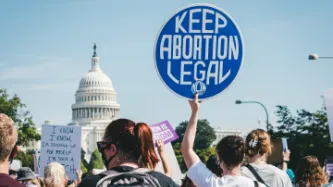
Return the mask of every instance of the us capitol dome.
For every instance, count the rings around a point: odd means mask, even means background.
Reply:
[[[94,50],[91,60],[91,68],[80,81],[78,88],[75,94],[75,103],[71,105],[72,115],[72,121],[67,125],[74,125],[81,126],[82,131],[81,140],[82,149],[86,151],[86,159],[90,161],[90,154],[97,149],[96,142],[102,140],[105,129],[109,123],[120,118],[120,106],[117,102],[117,93],[113,86],[111,79],[104,73],[100,67],[100,59],[97,55],[96,50],[96,43],[93,48]],[[28,143],[28,145],[25,149],[32,149],[36,150],[40,149],[40,141],[37,142],[33,141]],[[54,125],[51,121],[45,121],[44,124]],[[41,135],[42,127],[37,128],[37,132]]]
[[[94,52],[91,61],[91,68],[80,81],[78,89],[75,94],[75,104],[72,105],[72,125],[89,126],[93,125],[94,126],[105,127],[112,121],[119,118],[120,112],[120,106],[117,102],[116,97],[117,95],[112,83],[111,79],[101,70],[100,65],[100,59],[97,55],[96,50],[96,45],[94,45]]]

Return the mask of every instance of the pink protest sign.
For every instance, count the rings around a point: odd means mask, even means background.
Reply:
[[[179,138],[179,137],[172,127],[171,126],[167,120],[160,123],[156,124],[150,126],[153,134],[153,137],[154,141],[159,140],[163,140],[164,142],[164,144],[166,144],[175,140]]]

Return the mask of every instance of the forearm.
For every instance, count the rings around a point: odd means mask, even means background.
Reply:
[[[283,162],[282,165],[282,169],[283,171],[287,171],[287,169],[288,167],[286,162]]]
[[[162,162],[163,168],[165,172],[165,176],[166,175],[169,177],[173,176],[172,175],[172,169],[169,164],[167,160],[166,155],[164,153],[160,153],[160,157]]]
[[[198,157],[195,153],[193,149],[194,142],[195,138],[197,125],[198,117],[198,111],[193,111],[195,112],[192,112],[188,125],[185,132],[183,140],[181,146],[181,151],[183,155],[183,157],[187,166],[187,168],[190,168],[198,159]]]
[[[192,112],[188,125],[185,132],[183,140],[181,145],[182,149],[188,150],[191,149],[193,150],[193,147],[196,133],[198,117],[198,112]]]

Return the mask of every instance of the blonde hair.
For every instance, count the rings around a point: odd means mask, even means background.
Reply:
[[[56,162],[53,162],[48,164],[44,171],[44,175],[45,185],[47,187],[64,187],[67,179],[66,173],[64,167],[60,164]]]
[[[41,185],[38,179],[36,178],[34,179],[32,179],[31,182],[33,184],[37,186],[37,187],[41,187]]]
[[[13,149],[16,143],[17,139],[17,134],[16,129],[15,129],[13,120],[5,114],[1,113],[0,114],[0,161],[6,161],[7,158]]]
[[[266,153],[267,155],[271,155],[272,151],[272,147],[270,135],[264,130],[260,129],[257,129],[252,131],[247,135],[246,140],[246,155],[250,157],[252,157],[259,154],[260,155],[262,155]]]

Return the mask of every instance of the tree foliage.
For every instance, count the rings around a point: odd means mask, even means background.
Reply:
[[[304,109],[296,111],[296,115],[292,115],[291,111],[289,110],[287,106],[282,106],[278,105],[276,113],[278,118],[277,122],[279,125],[274,128],[272,134],[272,138],[286,137],[288,140],[288,146],[291,152],[291,160],[289,166],[294,169],[297,167],[301,158],[308,155],[313,155],[317,157],[322,164],[327,155],[328,156],[333,155],[333,143],[330,142],[330,138],[326,112],[324,108],[314,112],[310,112]]]
[[[87,172],[89,167],[89,163],[86,161],[84,157],[85,157],[86,152],[81,148],[81,159],[80,166],[81,170],[83,173]]]
[[[26,111],[21,114],[20,111],[21,110],[25,109],[26,105],[22,103],[20,98],[15,94],[14,96],[10,97],[6,89],[0,89],[0,113],[3,113],[7,115],[11,118],[13,119],[13,120],[17,126],[18,134],[18,140],[23,146],[27,146],[29,141],[31,141],[36,140],[36,141],[40,140],[40,135],[37,133],[35,125],[32,119],[32,117],[28,110]]]
[[[92,154],[89,165],[89,168],[87,168],[91,171],[93,169],[103,169],[104,167],[103,160],[102,162],[102,157],[98,150],[96,149]]]
[[[183,174],[184,173],[187,171],[187,168],[184,160],[180,150],[180,143],[176,143],[173,147],[178,163]],[[211,155],[216,154],[215,149],[215,147],[209,147],[209,148],[202,150],[196,149],[195,151],[196,153],[199,157],[202,162],[205,163]]]
[[[209,148],[213,142],[216,138],[216,136],[214,130],[209,124],[208,120],[204,119],[200,120],[199,118],[197,125],[196,137],[195,140],[194,145],[194,149],[204,150],[205,149]],[[180,138],[172,142],[173,146],[174,145],[182,142],[186,128],[188,124],[188,121],[183,121],[185,122],[181,122],[176,128],[176,130],[175,130],[179,137]]]
[[[26,153],[19,151],[14,159],[19,160],[22,162],[22,167],[28,167],[34,171],[34,161],[33,154]]]
[[[197,154],[201,160],[205,163],[210,155],[215,154],[215,148],[210,145],[215,141],[216,137],[214,130],[209,124],[209,122],[205,119],[201,120],[198,120],[198,122],[196,136],[194,144],[194,149]],[[187,171],[187,168],[180,150],[180,146],[183,139],[184,135],[188,122],[189,121],[184,121],[179,124],[176,128],[176,133],[177,133],[179,137],[180,138],[172,142],[173,147],[179,165],[183,173]]]

